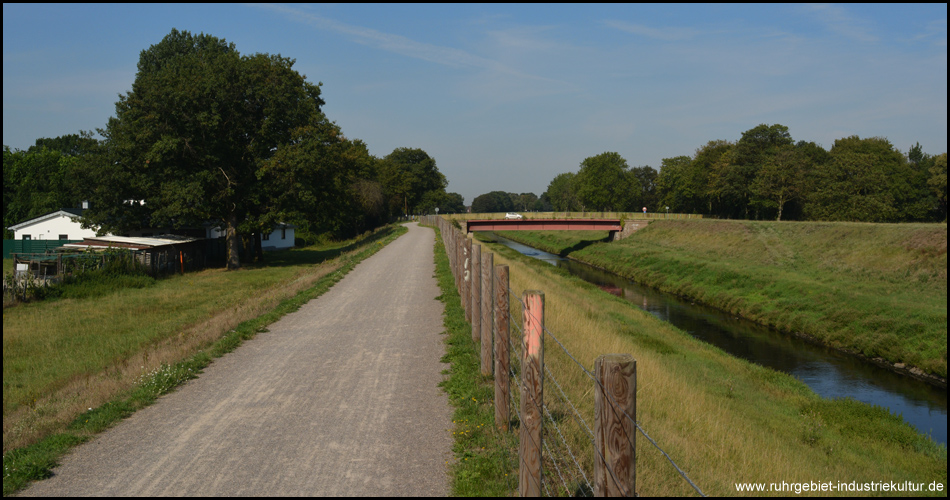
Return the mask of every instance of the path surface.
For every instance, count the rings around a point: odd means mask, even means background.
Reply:
[[[237,496],[446,496],[449,492],[446,461],[451,460],[451,411],[445,394],[437,385],[443,378],[442,304],[434,299],[440,294],[433,273],[434,231],[411,224],[407,233],[362,263],[326,293],[278,321],[233,352],[213,362],[201,376],[70,453],[54,471],[55,476],[35,484],[21,495],[120,496],[140,495]]]

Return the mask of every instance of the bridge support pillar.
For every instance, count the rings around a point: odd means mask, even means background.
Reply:
[[[618,241],[628,237],[638,230],[646,227],[651,221],[649,220],[634,220],[632,221],[626,221],[621,231],[610,231],[609,241]]]

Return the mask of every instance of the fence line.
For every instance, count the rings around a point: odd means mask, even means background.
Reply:
[[[426,216],[420,220],[439,229],[468,321],[472,323],[473,342],[481,344],[481,369],[483,374],[495,376],[495,423],[503,430],[509,431],[510,409],[514,409],[521,435],[519,447],[519,490],[522,496],[540,496],[542,490],[550,496],[552,488],[544,473],[545,467],[552,467],[561,484],[554,486],[555,492],[563,487],[563,495],[627,496],[635,495],[635,435],[638,431],[667,458],[676,470],[699,495],[705,496],[701,490],[641,426],[635,419],[636,363],[630,355],[602,355],[597,360],[594,373],[584,367],[552,332],[544,326],[543,292],[526,292],[523,299],[507,286],[508,266],[492,266],[492,254],[484,251],[444,217]],[[550,353],[556,356],[563,355],[594,383],[595,430],[591,430],[576,403],[571,400],[544,361],[544,337],[550,338],[561,348]],[[545,379],[552,381],[560,394],[545,398],[543,389]],[[574,435],[561,429],[570,419],[576,422]],[[578,445],[591,445],[592,453],[582,453]],[[520,312],[521,321],[511,321],[511,311]],[[588,460],[593,462],[593,471],[584,470]],[[519,341],[512,338],[508,328],[513,328]],[[616,395],[626,396],[625,400],[618,402]],[[474,274],[476,264],[480,272]]]

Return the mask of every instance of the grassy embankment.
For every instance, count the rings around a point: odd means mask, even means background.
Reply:
[[[637,421],[707,495],[737,495],[735,482],[882,481],[942,482],[946,493],[946,447],[938,446],[886,410],[851,400],[825,400],[792,377],[733,357],[576,278],[567,276],[549,265],[524,256],[501,245],[487,244],[497,264],[509,264],[512,292],[519,297],[525,289],[542,290],[545,295],[545,325],[588,371],[598,356],[607,353],[631,353],[638,362]],[[446,387],[457,406],[455,492],[461,494],[497,495],[517,489],[515,451],[510,436],[493,429],[490,381],[478,376],[477,352],[458,307],[446,266],[438,266],[446,304],[446,325],[454,341],[451,351],[466,351],[466,368],[455,368]],[[637,492],[642,495],[695,495],[694,491],[656,449],[640,436],[637,440]],[[547,335],[544,362],[586,421],[592,426],[593,400],[591,382]],[[553,402],[552,411],[586,471],[591,472],[593,451],[577,425],[570,425],[572,411],[556,401],[559,390],[545,380],[545,401]],[[545,476],[552,489],[559,489],[560,480],[546,452]],[[568,476],[571,491],[582,488],[576,474]],[[553,444],[559,439],[549,427],[544,439]],[[519,308],[513,306],[515,324]]]
[[[86,299],[59,299],[23,304],[3,310],[3,415],[4,495],[16,490],[32,479],[45,477],[61,453],[142,407],[195,375],[214,358],[229,352],[279,318],[327,290],[357,264],[406,231],[402,226],[385,228],[351,241],[270,253],[266,265],[251,265],[232,273],[219,268],[169,277],[144,288],[121,289]]]
[[[664,291],[676,293],[786,332],[801,333],[830,346],[897,363],[946,379],[947,372],[947,230],[944,224],[881,224],[694,220],[690,221],[656,221],[627,239],[611,243],[602,242],[606,232],[507,232],[504,236],[540,249],[577,259]]]

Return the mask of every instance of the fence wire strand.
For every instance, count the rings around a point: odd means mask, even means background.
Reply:
[[[548,405],[544,404],[544,410],[556,432],[575,465],[580,472],[583,478],[585,483],[592,492],[593,489],[588,478],[580,464],[577,460],[574,453],[550,412]],[[561,475],[562,482],[564,482],[565,489],[568,494],[570,494],[570,489],[564,480],[563,475]],[[552,460],[557,468],[557,460]],[[558,468],[559,476],[561,471]]]
[[[520,337],[520,341],[516,343],[511,334],[507,337],[510,357],[508,370],[511,390],[509,390],[509,407],[513,412],[520,428],[524,418],[520,411],[520,400],[526,395],[521,392],[522,382],[519,374],[522,370],[521,358],[525,348],[524,332],[521,326],[525,314],[529,314],[523,300],[508,286],[510,304],[520,304],[521,321],[515,320],[517,315],[508,312],[509,328]],[[549,421],[559,439],[550,440],[543,437],[546,433],[554,439],[555,435],[546,430],[548,426],[542,425],[542,446],[547,456],[547,460],[553,465],[567,495],[573,494],[571,488],[559,461],[565,465],[570,464],[566,458],[560,458],[556,450],[562,445],[591,495],[593,491],[590,479],[557,422],[549,403],[531,401],[543,410],[542,419]],[[563,353],[583,372],[608,399],[610,410],[630,421],[633,425],[655,448],[661,452],[676,470],[700,496],[706,496],[701,490],[659,445],[647,433],[634,417],[626,413],[617,403],[609,392],[605,390],[594,374],[572,355],[566,347],[547,327],[543,327],[543,332],[555,342]],[[576,406],[567,395],[549,368],[545,365],[541,376],[552,381],[560,394],[560,400],[569,405],[571,415],[580,423],[579,432],[585,433],[592,446],[595,455],[594,460],[600,460],[606,463],[605,458],[596,445],[594,434]],[[539,488],[543,489],[547,495],[551,495],[550,481],[545,480],[542,467]],[[605,467],[617,485],[621,484],[611,467]],[[480,293],[471,301],[480,308],[482,304]],[[468,265],[472,280],[481,278],[471,271],[473,266]],[[625,439],[632,445],[634,440],[628,435]],[[494,338],[495,326],[492,321],[491,329]],[[524,464],[523,459],[519,455],[519,463]],[[470,255],[465,256],[472,262]],[[622,492],[629,495],[634,492]],[[540,322],[540,318],[534,318]]]
[[[647,438],[650,443],[660,451],[677,471],[700,496],[706,496],[701,490],[672,459],[645,431],[634,418],[621,409],[620,412],[624,418],[630,420],[637,430]],[[607,390],[606,392],[598,380],[595,375],[588,370],[577,360],[563,344],[546,326],[542,329],[548,336],[554,340],[561,349],[598,387],[609,399],[611,403],[610,406],[614,412],[619,406]],[[509,288],[509,296],[516,298],[522,307],[522,314],[530,314],[527,310],[523,301],[514,294],[514,291]],[[535,317],[539,322],[540,318]],[[628,437],[628,442],[632,442]]]

